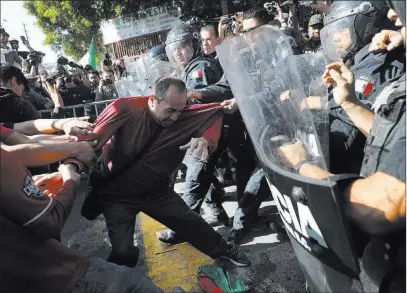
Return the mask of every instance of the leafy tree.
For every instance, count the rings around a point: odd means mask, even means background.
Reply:
[[[87,51],[92,38],[94,39],[97,53],[98,65],[105,51],[100,30],[100,22],[117,17],[131,18],[138,17],[142,14],[144,9],[154,6],[158,6],[169,5],[174,7],[173,13],[182,12],[181,21],[187,21],[193,17],[197,17],[206,20],[222,15],[221,1],[217,0],[142,0],[138,1],[132,0],[64,0],[60,1],[56,0],[42,0],[40,1],[25,1],[24,6],[30,14],[36,17],[39,26],[46,36],[45,44],[52,45],[53,49],[57,51],[61,50],[66,54],[72,56],[77,60],[83,56]],[[227,2],[230,13],[246,10],[251,7],[266,2],[263,0],[228,0]]]
[[[99,31],[99,24],[100,20],[95,13],[92,18],[92,13],[87,13],[86,17],[75,12],[72,7],[71,2],[66,0],[62,1],[50,1],[25,1],[24,6],[30,14],[36,17],[38,25],[46,36],[44,43],[52,46],[54,51],[62,51],[66,54],[71,56],[78,61],[88,50],[91,41],[94,37],[97,55],[102,55],[104,50],[101,35]]]

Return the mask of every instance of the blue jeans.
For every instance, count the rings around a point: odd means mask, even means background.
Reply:
[[[200,209],[205,198],[209,202],[216,202],[220,203],[222,194],[218,192],[213,184],[214,180],[219,181],[213,173],[214,167],[214,162],[216,158],[212,157],[213,161],[207,162],[193,156],[187,155],[184,162],[186,163],[187,167],[187,171],[184,188],[184,192],[183,199],[190,209],[199,214],[200,214]]]
[[[243,196],[239,197],[238,195],[238,207],[235,213],[233,227],[234,230],[245,229],[249,229],[253,221],[258,215],[258,211],[262,202],[269,196],[270,192],[265,178],[265,174],[262,168],[258,166],[253,172],[246,186]]]
[[[247,182],[256,166],[253,156],[255,156],[254,151],[250,140],[245,134],[245,126],[243,122],[235,117],[227,117],[231,115],[226,115],[223,126],[221,136],[219,140],[217,149],[210,156],[207,162],[188,156],[185,161],[188,168],[184,188],[184,193],[183,198],[187,205],[195,212],[200,213],[200,208],[205,198],[208,202],[221,203],[221,193],[217,191],[218,186],[214,186],[214,182],[219,182],[214,174],[215,167],[224,150],[227,149],[229,155],[236,163],[235,181],[237,186],[237,195],[242,195]]]
[[[90,258],[88,270],[85,274],[77,283],[72,293],[137,293],[164,293],[164,291],[158,287],[147,278],[135,272],[130,268],[113,264],[99,258]]]

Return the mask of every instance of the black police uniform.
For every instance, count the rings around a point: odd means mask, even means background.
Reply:
[[[370,44],[360,50],[353,58],[353,64],[349,69],[354,73],[355,87],[356,94],[359,100],[368,105],[374,104],[374,93],[380,85],[387,81],[399,76],[405,72],[405,56],[402,49],[398,49],[390,52],[372,53],[368,52]],[[363,155],[363,147],[365,143],[365,137],[357,128],[341,107],[336,104],[331,93],[329,100],[330,127],[331,165],[330,169],[332,173],[338,174],[343,173],[359,173],[361,166]]]
[[[251,141],[242,118],[239,111],[231,115],[224,115],[225,124],[229,126],[226,133],[225,139],[219,141],[228,148],[228,152],[235,161],[236,167],[234,176],[237,188],[237,197],[239,206],[235,213],[233,225],[233,230],[239,233],[243,232],[243,229],[248,229],[257,216],[258,210],[262,201],[269,196],[269,190],[264,176],[264,172],[258,166],[258,161]],[[221,80],[215,84],[199,90],[202,103],[222,102],[229,99],[233,98],[233,94],[225,76],[222,76]]]
[[[223,74],[223,70],[218,59],[217,58],[199,57],[191,61],[186,67],[183,72],[181,76],[184,81],[185,81],[187,89],[193,90],[196,89],[201,89],[209,85],[217,83],[221,78]]]
[[[188,157],[186,161],[188,167],[184,189],[183,199],[191,209],[200,214],[200,209],[205,197],[207,202],[215,204],[220,210],[212,210],[216,216],[222,215],[224,223],[228,221],[226,213],[222,210],[220,202],[222,194],[222,187],[214,174],[215,168],[218,161],[225,149],[225,140],[231,139],[228,134],[229,123],[229,119],[224,119],[221,136],[216,150],[211,155],[207,162],[197,161]],[[186,84],[187,89],[194,90],[203,89],[214,84],[220,80],[223,74],[223,70],[217,58],[197,57],[190,62],[185,68],[181,75]],[[189,104],[205,103],[205,102],[193,99],[188,101]]]
[[[405,74],[384,84],[377,92],[374,96],[375,100],[374,109],[375,113],[374,117],[374,121],[371,132],[367,139],[365,149],[365,156],[363,160],[361,176],[367,177],[376,172],[383,172],[403,182],[406,182],[406,115],[406,93]],[[370,281],[371,286],[370,291],[375,292],[406,292],[405,284],[405,250],[405,227],[394,232],[381,236],[371,236],[369,242],[364,251],[362,258],[362,267]]]

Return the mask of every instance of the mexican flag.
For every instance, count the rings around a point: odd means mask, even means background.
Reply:
[[[88,65],[89,64],[91,65],[93,69],[97,70],[96,60],[95,49],[94,40],[92,39],[89,49],[88,53],[89,53]]]
[[[95,53],[95,49],[94,40],[92,39],[88,52],[82,57],[78,63],[83,66],[90,65],[91,65],[93,69],[97,70],[96,59]]]

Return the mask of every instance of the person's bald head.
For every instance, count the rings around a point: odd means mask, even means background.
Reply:
[[[185,84],[182,80],[171,76],[161,77],[163,78],[158,79],[154,85],[153,91],[153,95],[149,97],[149,107],[152,114],[156,122],[160,124],[163,127],[168,127],[172,125],[178,118],[181,112],[185,108],[187,101],[187,92]]]

